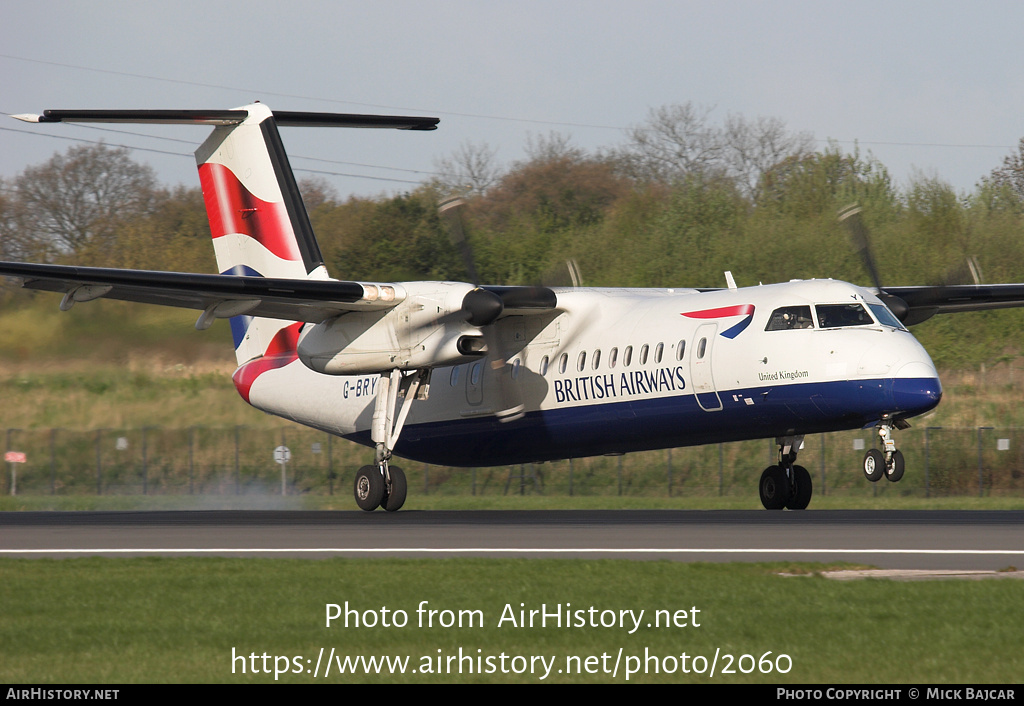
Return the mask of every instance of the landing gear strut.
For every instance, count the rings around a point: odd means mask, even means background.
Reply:
[[[404,375],[398,370],[392,370],[388,375],[382,374],[378,387],[371,427],[371,438],[375,445],[375,463],[359,469],[355,477],[354,494],[357,505],[363,510],[372,511],[379,506],[390,512],[398,511],[404,503],[407,495],[407,482],[404,472],[398,467],[390,464],[394,447],[400,435],[413,400],[425,399],[429,383],[429,370],[418,370],[410,375]],[[397,404],[400,394],[405,398],[396,419]]]
[[[893,428],[904,430],[910,426],[905,420],[897,420],[883,419],[876,428],[882,449],[871,449],[866,452],[863,464],[863,470],[868,481],[875,482],[881,479],[883,475],[891,482],[897,482],[904,476],[905,462],[902,452],[895,448],[895,443],[892,437]]]
[[[762,504],[767,509],[780,509],[803,510],[808,506],[812,495],[812,483],[810,473],[803,467],[795,464],[797,452],[802,446],[804,436],[777,437],[776,441],[779,445],[779,463],[764,469],[759,484],[759,493]]]

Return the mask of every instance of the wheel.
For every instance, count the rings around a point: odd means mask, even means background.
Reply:
[[[866,478],[871,482],[876,482],[881,479],[885,471],[886,466],[884,454],[877,449],[870,449],[865,455],[863,463],[863,468]]]
[[[898,482],[903,477],[905,465],[903,453],[896,449],[892,454],[891,463],[886,466],[886,478],[892,482]]]
[[[373,511],[381,504],[385,490],[384,478],[379,468],[375,464],[361,467],[355,476],[354,491],[356,503],[362,510]]]
[[[759,491],[761,502],[765,509],[774,510],[780,510],[785,507],[790,495],[789,481],[783,469],[777,465],[766,468],[762,474],[759,485]]]
[[[390,489],[386,489],[382,500],[380,506],[389,512],[394,512],[400,509],[404,504],[407,494],[407,482],[404,472],[398,466],[389,466],[389,473],[391,480],[391,484]]]
[[[807,508],[812,496],[812,480],[810,474],[805,467],[797,465],[792,466],[794,489],[793,493],[786,504],[786,507],[791,510],[802,510]]]

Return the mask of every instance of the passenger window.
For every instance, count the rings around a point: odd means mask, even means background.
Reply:
[[[453,387],[457,386],[459,380],[460,374],[461,366],[457,366],[452,369],[451,373],[450,382],[451,386]]]
[[[513,364],[511,370],[511,376],[513,380],[517,379],[518,377],[521,361],[520,363],[520,359],[516,359]]]
[[[683,358],[685,353],[685,340],[680,340],[677,345],[676,356],[676,360],[680,362]]]
[[[816,305],[819,327],[824,328],[869,325],[875,323],[861,304],[851,303],[853,304],[823,305]]]
[[[624,356],[623,363],[625,367],[629,367],[631,363],[632,353],[632,346],[627,346],[624,352]]]
[[[648,344],[644,344],[641,349],[639,359],[639,364],[642,365],[646,364],[648,356],[649,348]]]
[[[546,354],[542,359],[540,364],[540,368],[539,372],[541,376],[545,376],[549,363],[549,358]]]
[[[772,312],[765,330],[769,331],[799,329],[809,329],[813,328],[813,321],[810,306],[792,306],[779,308]]]
[[[560,357],[559,362],[559,373],[565,374],[567,367],[567,353],[563,353]]]
[[[581,351],[578,358],[578,364],[577,362],[578,371],[583,371],[585,367],[586,357],[586,351]]]
[[[609,358],[609,368],[614,369],[616,365],[617,359],[618,351],[617,347],[613,347],[610,351]]]
[[[599,366],[601,355],[600,349],[596,349],[594,354],[592,362],[592,369],[597,370]]]
[[[482,362],[478,362],[473,365],[471,369],[470,380],[472,385],[477,385],[480,381],[482,369]]]
[[[699,359],[703,359],[706,351],[707,338],[703,338],[698,342],[697,357]]]
[[[661,363],[664,350],[664,343],[659,343],[656,348],[655,355],[655,364]]]

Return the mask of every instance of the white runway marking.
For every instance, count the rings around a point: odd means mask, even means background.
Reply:
[[[381,554],[413,553],[418,554],[454,554],[465,553],[522,554],[825,554],[848,555],[878,554],[895,555],[979,555],[1024,556],[1024,550],[950,549],[872,549],[756,548],[487,548],[481,547],[447,548],[397,547],[375,548],[252,548],[97,548],[75,549],[0,549],[0,554],[232,554],[279,554],[286,553],[311,554],[316,553]]]

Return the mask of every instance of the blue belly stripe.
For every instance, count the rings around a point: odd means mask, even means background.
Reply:
[[[723,407],[721,411],[705,412],[690,391],[674,396],[532,411],[518,421],[502,424],[492,417],[406,425],[394,453],[416,461],[449,466],[475,466],[512,464],[793,435],[857,429],[877,422],[883,413],[906,418],[934,409],[942,394],[937,378],[912,378],[807,383],[718,391]],[[345,437],[372,447],[368,431]]]

